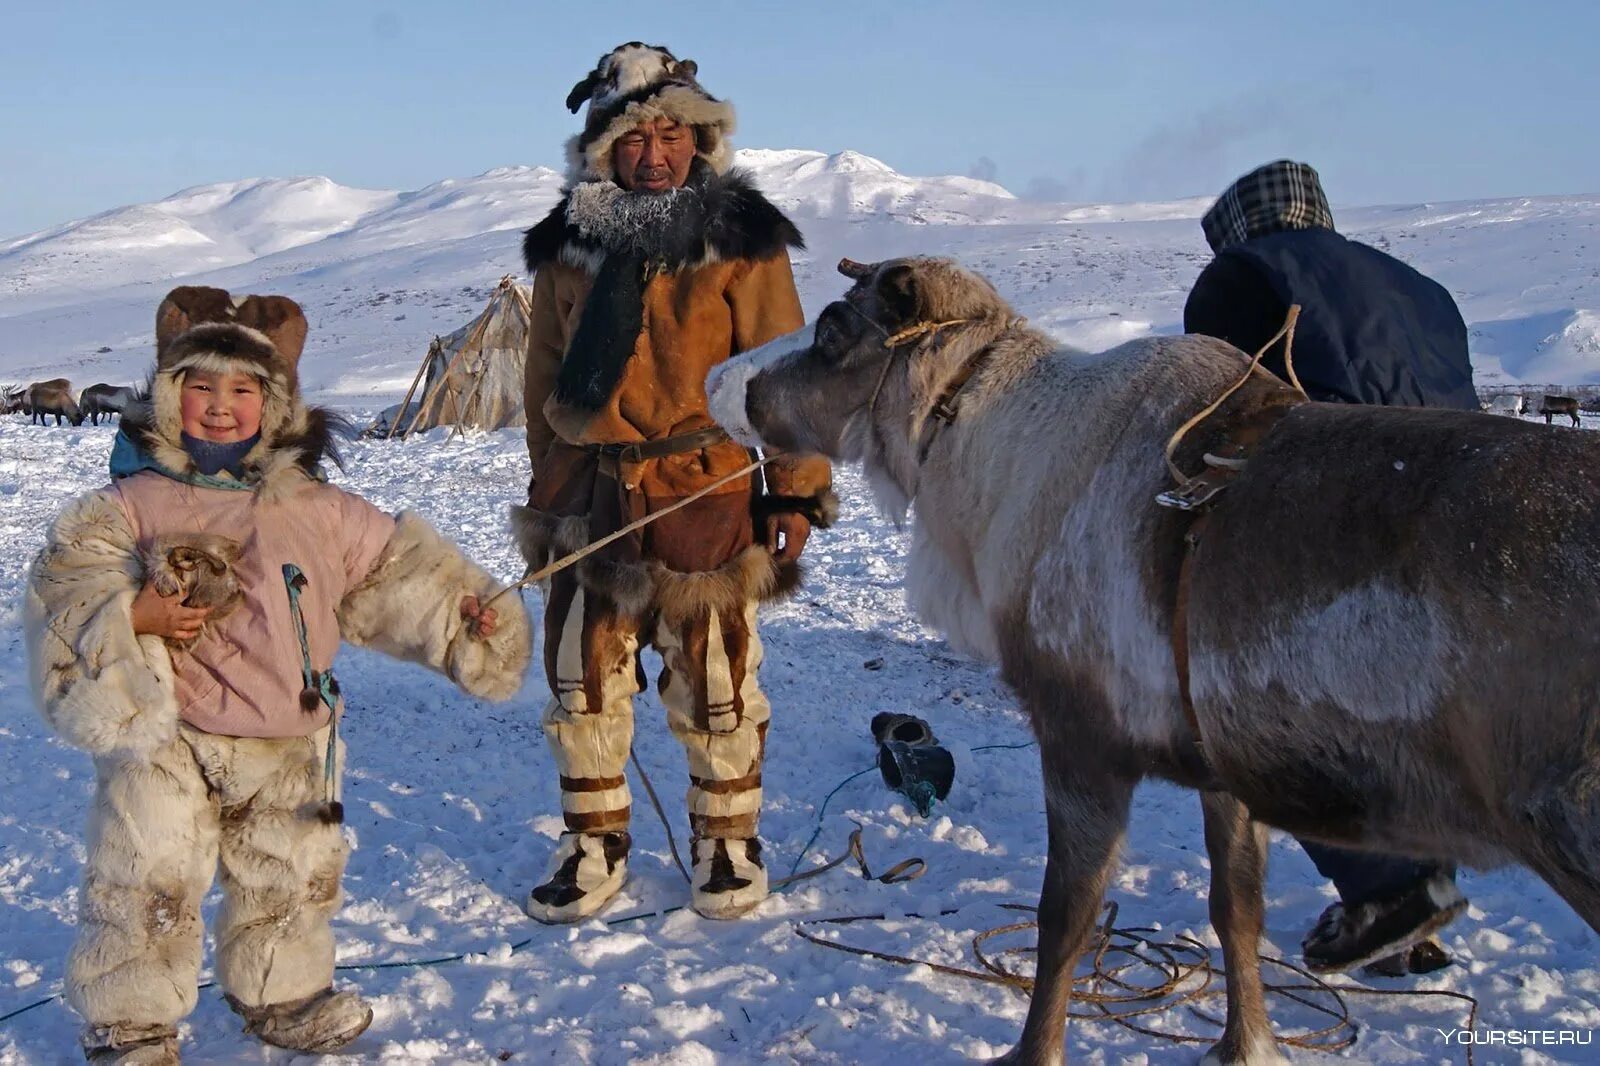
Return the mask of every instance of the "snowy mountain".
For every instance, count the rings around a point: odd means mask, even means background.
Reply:
[[[54,288],[83,293],[123,279],[171,278],[223,268],[325,241],[332,258],[527,226],[557,200],[563,176],[548,167],[510,166],[462,179],[449,179],[409,192],[350,188],[323,177],[263,178],[195,187],[155,202],[124,207],[0,243],[0,296],[38,294]],[[829,156],[817,151],[741,151],[737,160],[781,206],[802,218],[877,217],[915,223],[968,224],[998,220],[1016,199],[999,185],[962,177],[907,178],[874,158],[848,151]]]
[[[150,312],[174,279],[294,295],[312,315],[308,384],[335,401],[374,405],[399,398],[431,336],[457,328],[501,274],[521,272],[518,234],[557,202],[563,176],[547,166],[511,166],[403,192],[348,188],[325,178],[254,179],[189,189],[153,203],[124,207],[0,244],[0,381],[66,374],[73,379],[132,380],[148,360]],[[987,274],[1024,314],[1070,343],[1097,349],[1146,332],[1178,330],[1186,291],[1209,256],[1196,223],[1210,197],[1132,204],[1055,204],[1019,199],[997,184],[964,177],[911,177],[859,152],[748,149],[736,157],[765,191],[800,223],[809,244],[795,265],[806,307],[814,311],[840,290],[832,265],[842,254],[867,261],[902,254],[952,254]],[[1600,197],[1542,197],[1458,203],[1336,208],[1342,231],[1392,252],[1437,279],[1453,292],[1469,325],[1479,385],[1600,383],[1600,281],[1590,249],[1600,246]]]
[[[0,243],[0,294],[21,294],[57,287],[86,292],[125,278],[168,277],[231,266],[343,233],[365,216],[395,204],[401,194],[348,188],[322,177],[278,179],[266,178],[195,187],[153,203],[129,206]]]

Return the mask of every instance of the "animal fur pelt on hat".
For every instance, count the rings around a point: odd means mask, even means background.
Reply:
[[[805,244],[796,226],[756,188],[748,176],[737,170],[719,175],[697,158],[683,187],[659,193],[631,192],[610,181],[589,181],[573,186],[549,214],[525,234],[524,257],[530,273],[555,260],[581,269],[595,278],[559,373],[555,395],[560,402],[581,410],[600,410],[616,387],[642,327],[644,279],[649,272],[673,272],[722,260],[763,259]]]
[[[156,323],[156,363],[143,395],[128,405],[119,431],[156,464],[175,473],[192,477],[199,469],[182,445],[181,392],[185,375],[192,370],[220,373],[241,372],[255,377],[261,384],[263,403],[260,440],[241,460],[248,482],[266,481],[281,472],[317,476],[323,459],[338,460],[334,439],[343,427],[342,420],[323,409],[305,406],[299,395],[298,363],[307,335],[307,320],[298,304],[284,296],[235,296],[217,287],[181,286],[169,293],[158,308]]]
[[[692,60],[679,60],[667,47],[635,41],[621,45],[600,57],[594,69],[573,87],[565,103],[574,114],[587,104],[584,131],[568,142],[569,180],[613,179],[612,151],[616,140],[639,125],[669,117],[695,129],[697,155],[719,174],[731,166],[732,150],[727,138],[733,131],[735,118],[732,106],[708,94],[697,81],[698,65]]]

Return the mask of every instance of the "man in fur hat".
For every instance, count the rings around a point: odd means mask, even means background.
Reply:
[[[530,566],[538,566],[700,490],[748,464],[751,456],[713,423],[702,386],[709,367],[803,325],[787,249],[803,246],[799,232],[730,162],[733,109],[698,85],[695,63],[635,41],[606,54],[566,100],[571,111],[587,108],[584,129],[569,145],[569,188],[560,203],[525,236],[525,259],[535,277],[525,396],[533,477],[528,508],[513,508],[519,543]],[[543,724],[560,773],[565,827],[545,880],[530,893],[528,912],[544,922],[569,922],[594,914],[619,892],[626,875],[631,797],[624,773],[632,738],[632,698],[645,688],[640,643],[655,645],[665,662],[658,684],[672,730],[688,752],[693,908],[711,918],[736,918],[764,899],[768,887],[757,834],[768,703],[756,681],[763,650],[756,634],[756,604],[795,587],[797,558],[813,525],[825,525],[835,507],[825,459],[784,456],[765,468],[765,493],[753,476],[739,479],[553,577],[546,597],[545,667],[552,695]]]

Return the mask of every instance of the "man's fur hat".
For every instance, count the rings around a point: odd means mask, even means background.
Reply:
[[[698,153],[716,173],[724,173],[732,163],[732,148],[727,139],[734,129],[735,113],[731,105],[708,94],[696,80],[697,64],[692,60],[679,60],[669,49],[636,41],[623,44],[601,57],[592,71],[573,88],[565,102],[574,115],[587,104],[584,131],[568,142],[569,181],[615,180],[612,153],[615,140],[642,124],[667,117],[694,128]]]

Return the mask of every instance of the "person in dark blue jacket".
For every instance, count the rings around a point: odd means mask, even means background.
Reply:
[[[1291,304],[1302,307],[1293,340],[1294,370],[1309,396],[1317,401],[1479,409],[1468,353],[1466,327],[1452,298],[1442,286],[1389,255],[1338,234],[1317,173],[1308,165],[1280,159],[1234,181],[1202,219],[1202,228],[1215,256],[1196,281],[1184,309],[1184,330],[1220,338],[1253,355],[1281,329]],[[1426,972],[1447,965],[1450,958],[1431,935],[1465,909],[1466,901],[1455,882],[1454,866],[1344,850],[1302,840],[1308,855],[1339,892],[1340,902],[1328,907],[1302,945],[1308,969],[1329,973],[1373,962],[1380,973]],[[1263,357],[1265,367],[1286,377],[1281,340]]]

